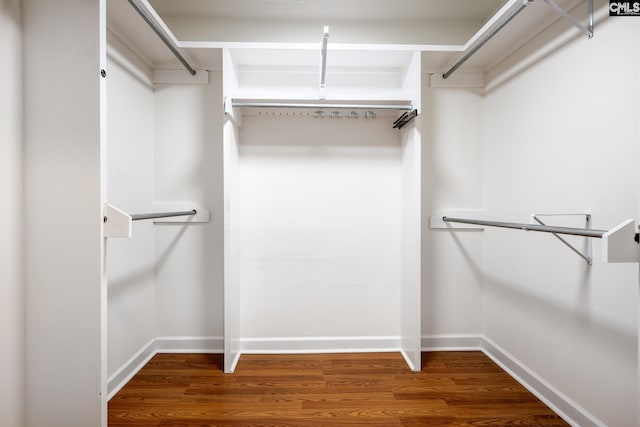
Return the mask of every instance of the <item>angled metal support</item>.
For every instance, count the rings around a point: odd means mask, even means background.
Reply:
[[[587,0],[588,13],[588,23],[586,26],[581,23],[571,16],[564,10],[553,0],[544,0],[547,5],[572,24],[576,27],[590,39],[593,37],[593,0]]]
[[[568,247],[575,253],[586,261],[588,265],[593,265],[592,246],[592,240],[588,238],[586,242],[587,246],[586,249],[586,253],[583,253],[575,247],[565,239],[556,233],[552,233],[553,235]],[[536,222],[541,225],[548,225],[538,218],[540,216],[574,216],[578,215],[580,216],[585,215],[585,229],[591,229],[591,214],[531,214],[531,220]]]

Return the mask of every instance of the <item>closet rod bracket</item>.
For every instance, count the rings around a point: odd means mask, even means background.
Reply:
[[[573,25],[583,33],[590,39],[593,37],[593,25],[594,21],[593,14],[593,0],[587,0],[587,18],[588,22],[587,25],[584,25],[570,15],[563,9],[553,0],[544,0],[547,5],[566,20]]]
[[[557,233],[552,233],[554,237],[555,237],[580,257],[585,260],[588,265],[593,265],[592,246],[592,239],[588,238],[586,240],[586,244],[585,253],[582,252]],[[546,226],[547,224],[542,221],[539,217],[544,216],[585,216],[585,229],[590,230],[591,228],[591,214],[532,214],[530,217],[530,221],[533,225],[534,222],[540,225]]]
[[[133,222],[143,220],[152,220],[154,224],[166,223],[179,224],[193,224],[206,223],[210,222],[210,213],[208,209],[198,203],[192,202],[153,202],[153,213],[134,214],[130,214],[108,203],[104,207],[102,219],[103,225],[103,236],[110,238],[129,238],[132,236]]]
[[[132,219],[130,215],[114,206],[110,204],[106,204],[103,213],[103,236],[106,238],[130,238],[132,235]]]

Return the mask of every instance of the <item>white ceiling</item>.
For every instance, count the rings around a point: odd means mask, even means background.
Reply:
[[[211,47],[182,49],[197,69],[221,69],[221,46],[235,42],[252,43],[268,42],[307,43],[320,41],[322,24],[332,23],[331,43],[351,43],[362,44],[364,40],[374,40],[370,43],[407,44],[423,51],[423,69],[427,72],[443,72],[463,55],[462,47],[507,1],[501,0],[181,0],[148,0],[151,5],[181,42],[197,41]],[[510,54],[513,50],[560,18],[540,0],[528,7],[482,48],[459,71],[483,72]],[[126,0],[108,0],[108,25],[111,32],[128,45],[152,68],[181,68],[180,64],[153,32],[141,19]],[[580,5],[572,14],[582,22],[586,17],[585,0],[556,0],[566,11]],[[275,61],[271,55],[267,61]]]
[[[307,19],[314,18],[352,20],[401,20],[458,19],[486,21],[506,0],[184,0],[180,1],[170,0],[149,0],[160,16],[197,16],[235,18],[284,19]]]

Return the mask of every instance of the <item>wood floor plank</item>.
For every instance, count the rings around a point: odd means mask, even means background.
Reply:
[[[326,419],[306,418],[296,418],[295,420],[288,418],[275,418],[267,420],[244,419],[224,420],[196,420],[182,421],[166,420],[160,423],[158,427],[254,427],[325,427],[328,425],[338,425],[343,426],[346,424],[339,424],[337,421],[328,423]],[[385,427],[401,427],[404,425],[399,421],[390,421],[388,420],[377,422],[361,419],[363,420],[353,420],[348,426]]]
[[[565,422],[507,374],[481,352],[436,352],[423,354],[423,372],[411,372],[399,353],[368,353],[296,355],[246,355],[242,357],[234,374],[224,374],[222,354],[157,354],[109,403],[109,427],[137,426],[142,427],[277,426],[480,426],[568,426]]]

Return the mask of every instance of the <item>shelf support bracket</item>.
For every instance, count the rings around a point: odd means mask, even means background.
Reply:
[[[583,253],[561,236],[556,233],[551,233],[559,240],[575,253],[586,261],[588,265],[593,265],[592,246],[592,241],[589,237],[586,241],[586,253]],[[585,229],[591,229],[591,214],[533,214],[529,217],[531,218],[531,223],[536,222],[541,225],[548,225],[538,218],[540,216],[562,216],[585,215]]]
[[[103,213],[103,237],[107,238],[130,238],[132,235],[132,217],[123,211],[110,204],[106,204]]]
[[[640,247],[634,219],[629,219],[606,232],[603,236],[603,261],[610,263],[636,263],[640,262]]]
[[[583,33],[590,39],[593,37],[593,25],[594,21],[593,16],[593,0],[587,0],[587,4],[588,12],[587,10],[588,22],[586,26],[585,26],[570,15],[563,9],[553,0],[544,0],[547,5],[577,28]]]

